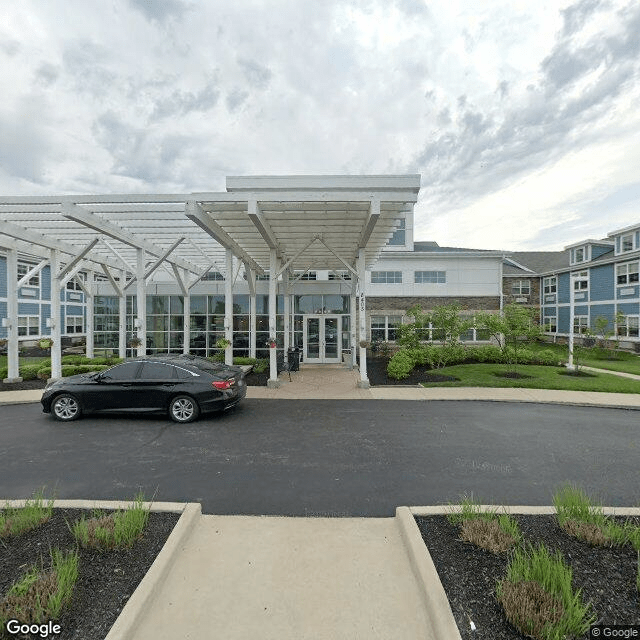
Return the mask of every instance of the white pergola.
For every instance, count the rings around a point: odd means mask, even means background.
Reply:
[[[120,301],[119,356],[126,355],[126,293],[135,286],[137,301],[136,333],[141,342],[137,355],[145,355],[146,347],[146,283],[167,281],[162,269],[179,288],[188,311],[190,290],[212,269],[224,275],[226,300],[225,335],[231,342],[233,334],[232,309],[233,284],[242,268],[248,282],[251,304],[251,328],[255,323],[256,274],[269,273],[269,335],[276,335],[276,297],[278,280],[283,283],[285,306],[285,355],[289,344],[289,311],[294,273],[312,269],[351,273],[351,322],[352,344],[356,345],[356,298],[360,300],[359,340],[365,340],[365,270],[375,262],[405,214],[412,212],[420,186],[420,175],[393,176],[263,176],[227,178],[227,191],[184,194],[136,194],[46,197],[0,197],[0,245],[7,253],[8,283],[17,282],[18,253],[40,262],[13,287],[8,286],[7,315],[9,379],[18,379],[18,342],[17,325],[19,288],[47,264],[51,266],[51,300],[52,378],[61,376],[60,290],[80,272],[88,274],[86,282],[76,279],[87,297],[87,356],[93,355],[93,313],[94,273],[108,279]],[[184,312],[184,351],[189,352],[189,311]],[[276,353],[271,349],[270,384],[277,384]],[[365,349],[360,350],[361,385],[367,386]],[[226,348],[225,362],[232,363],[232,349]],[[255,353],[255,334],[251,345]]]

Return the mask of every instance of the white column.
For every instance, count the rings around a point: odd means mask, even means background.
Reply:
[[[357,333],[357,315],[356,278],[352,276],[353,278],[352,288],[350,298],[350,332],[351,354],[351,370],[357,367],[357,350],[358,346]]]
[[[137,310],[137,336],[141,342],[137,349],[137,356],[142,356],[146,355],[146,286],[144,274],[145,272],[145,251],[141,248],[137,248],[137,272],[136,290]]]
[[[359,308],[359,342],[366,341],[366,303],[365,268],[365,249],[359,249],[357,262],[358,280],[360,293]],[[359,388],[367,388],[370,386],[367,376],[366,350],[367,348],[359,347],[360,367],[360,380],[358,384]]]
[[[19,376],[19,352],[18,329],[18,295],[16,284],[18,280],[17,263],[17,252],[14,248],[7,250],[7,315],[6,322],[7,334],[8,376],[3,382],[19,382],[23,379]]]
[[[276,293],[277,281],[275,276],[277,267],[276,249],[270,249],[270,262],[269,285],[269,339],[276,339],[276,306],[277,302]],[[270,360],[270,375],[267,384],[270,387],[279,387],[277,369],[277,365],[276,356],[277,348],[269,348]]]
[[[283,272],[284,284],[284,342],[283,346],[284,350],[284,358],[288,363],[288,351],[290,344],[290,313],[291,305],[289,283],[289,276],[288,269]]]
[[[225,338],[231,342],[233,341],[233,254],[230,249],[226,249],[225,299],[225,318],[224,322]],[[233,364],[233,347],[231,345],[225,348],[225,363],[229,365]]]
[[[253,289],[250,293],[250,310],[249,333],[250,342],[249,355],[252,358],[256,358],[256,296],[255,279]]]
[[[92,270],[87,272],[86,288],[89,294],[85,293],[86,317],[86,339],[85,354],[89,359],[94,357],[94,282],[94,274]]]
[[[569,346],[568,344],[569,351],[568,362],[566,366],[568,370],[574,370],[574,338],[575,296],[575,291],[574,290],[575,282],[571,273],[569,276],[570,296],[570,306],[569,329]]]
[[[50,288],[51,292],[50,325],[51,323],[50,336],[53,343],[51,350],[51,378],[57,379],[62,377],[61,370],[61,316],[60,283],[58,279],[58,275],[60,271],[59,256],[59,250],[52,249],[50,252]]]
[[[119,279],[120,291],[116,292],[119,298],[119,327],[118,350],[118,355],[121,359],[126,357],[126,293],[124,289],[126,285],[126,271],[121,270]]]

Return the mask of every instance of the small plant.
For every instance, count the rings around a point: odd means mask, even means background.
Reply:
[[[371,343],[369,341],[365,340],[361,340],[359,343],[359,347],[365,349],[367,349],[371,347]]]
[[[0,628],[4,628],[7,622],[12,619],[16,619],[25,624],[38,624],[45,621],[58,619],[63,609],[71,600],[73,589],[78,577],[78,567],[79,561],[77,551],[72,551],[65,554],[57,548],[51,552],[51,568],[47,572],[33,566],[28,569],[20,580],[12,585],[4,598],[0,603]]]
[[[231,341],[225,338],[221,338],[216,341],[215,346],[217,349],[224,350],[231,345]]]
[[[451,512],[447,517],[452,524],[460,526],[461,539],[494,553],[501,553],[520,543],[522,536],[517,522],[507,514],[498,514],[496,509],[482,510],[479,503],[470,498],[464,497],[461,501],[461,507],[460,512]]]
[[[3,347],[7,345],[8,344],[8,340],[3,338],[0,338],[0,347]]]
[[[43,494],[43,490],[34,494],[33,499],[25,501],[25,506],[18,508],[6,507],[0,514],[0,539],[16,536],[33,529],[49,520],[52,514],[53,508],[53,498],[45,502]]]
[[[137,348],[142,345],[142,339],[136,336],[131,338],[128,342],[128,346],[131,348]]]
[[[636,549],[640,548],[640,528],[628,522],[620,524],[604,514],[601,506],[594,505],[586,493],[577,487],[570,485],[565,485],[553,495],[559,526],[569,534],[590,544],[604,546],[616,546],[630,543],[634,545]]]
[[[87,519],[83,516],[80,520],[76,521],[71,528],[74,536],[82,548],[97,548],[105,550],[129,548],[140,538],[148,520],[149,514],[149,509],[143,506],[143,496],[139,494],[129,509],[123,510],[107,515],[95,512],[91,518]]]
[[[542,543],[538,547],[516,548],[507,569],[506,577],[498,583],[496,593],[498,600],[504,608],[507,619],[525,635],[541,640],[562,640],[567,637],[582,636],[596,619],[589,604],[583,604],[580,590],[574,591],[572,584],[572,570],[564,561],[559,552],[552,556]]]
[[[265,358],[261,359],[258,359],[255,364],[253,370],[256,373],[264,373],[269,367],[269,360]]]
[[[38,344],[41,349],[48,349],[52,347],[54,343],[52,339],[50,338],[43,338],[38,341]]]

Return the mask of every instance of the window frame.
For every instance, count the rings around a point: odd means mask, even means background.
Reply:
[[[18,261],[17,266],[17,283],[24,276],[32,269],[38,265],[35,263],[31,263],[22,261]],[[40,275],[41,271],[39,271],[30,278],[28,282],[22,285],[24,287],[40,288]]]
[[[550,295],[557,294],[557,276],[547,276],[549,277],[544,277],[543,282],[543,295]]]
[[[635,338],[640,337],[640,315],[632,314],[630,315],[624,315],[622,323],[616,323],[616,335],[619,337]],[[632,328],[632,333],[628,330]],[[630,324],[629,320],[633,321]]]
[[[531,295],[531,279],[519,279],[517,280],[512,280],[511,293],[513,295],[527,295],[527,296]],[[526,290],[522,287],[526,284]]]
[[[398,326],[402,324],[402,315],[388,315],[372,315],[369,319],[369,327],[371,339],[372,342],[379,340],[383,342],[395,342],[397,338],[397,335],[392,335],[391,332],[395,332]],[[384,327],[373,327],[374,319],[384,319],[383,321]],[[374,337],[374,331],[378,332],[382,331],[383,339],[381,339]],[[390,322],[391,319],[398,319],[393,321],[393,323]]]
[[[635,242],[635,231],[630,233],[624,234],[620,236],[620,253],[627,253],[632,251],[636,249]],[[630,238],[630,247],[625,248],[625,239]]]
[[[633,262],[625,263],[616,265],[616,286],[632,286],[639,283],[640,275],[640,262]],[[632,273],[636,276],[634,280],[630,280]],[[635,267],[635,271],[631,271],[629,267]],[[624,269],[624,274],[620,274],[620,269]],[[623,282],[619,282],[621,277],[625,278]]]
[[[446,284],[446,270],[421,270],[419,271],[414,271],[414,284]]]
[[[24,314],[22,315],[18,315],[17,320],[18,337],[27,337],[40,335],[40,316]],[[21,320],[26,320],[26,324],[21,325]],[[27,330],[22,333],[21,329]],[[35,331],[31,331],[31,329],[35,329]]]
[[[574,293],[581,292],[589,292],[589,271],[588,270],[584,271],[575,272],[570,274],[570,278],[573,283],[573,287]]]
[[[403,280],[403,271],[370,271],[370,278],[371,284],[402,284]],[[382,274],[384,274],[384,279],[382,278]]]
[[[544,321],[543,328],[549,326],[549,329],[544,332],[547,333],[557,333],[557,314],[552,316],[545,316]]]
[[[573,330],[573,334],[584,335],[589,328],[589,315],[574,315]]]
[[[72,335],[82,334],[85,332],[84,325],[84,316],[82,315],[72,314],[74,315],[65,315],[65,335],[74,334]],[[72,331],[69,330],[70,326],[69,322],[72,320],[74,321]],[[77,329],[80,325],[80,330]]]

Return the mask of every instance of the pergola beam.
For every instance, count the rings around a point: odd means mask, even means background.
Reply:
[[[256,199],[249,199],[247,205],[248,216],[269,248],[270,249],[276,249],[276,254],[279,259],[282,257],[282,251],[277,239],[267,220],[262,213]]]
[[[70,262],[66,265],[58,276],[60,280],[78,264],[95,246],[100,240],[100,238],[95,238]]]
[[[365,248],[380,217],[380,199],[377,198],[372,199],[368,216],[366,223],[360,235],[358,242],[358,248],[361,249]]]

